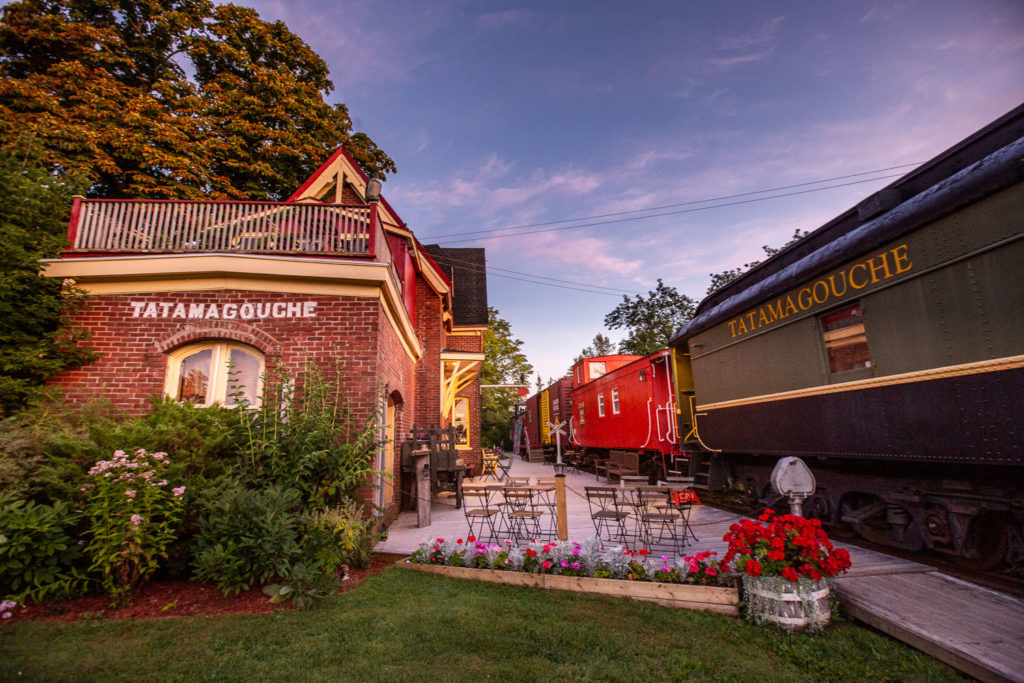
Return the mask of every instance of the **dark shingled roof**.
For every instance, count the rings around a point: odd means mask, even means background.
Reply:
[[[424,245],[424,249],[437,263],[453,283],[453,319],[455,325],[484,325],[488,324],[485,248],[443,248],[437,245]]]

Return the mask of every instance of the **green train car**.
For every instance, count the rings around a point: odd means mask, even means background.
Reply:
[[[804,513],[853,530],[869,539],[910,550],[933,548],[981,567],[1024,562],[1024,154],[1024,110],[1021,106],[704,299],[693,319],[673,336],[681,434],[688,434],[695,452],[690,465],[707,476],[712,489],[730,482],[742,484],[751,503],[769,504],[773,497],[768,475],[778,456],[799,456],[808,462],[818,481],[818,492],[804,504]]]

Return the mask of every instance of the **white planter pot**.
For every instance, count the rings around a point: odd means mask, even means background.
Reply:
[[[797,582],[792,582],[782,577],[753,577],[744,575],[743,585],[748,607],[748,617],[757,623],[769,622],[790,630],[808,628],[814,630],[823,629],[829,622],[831,614],[829,582],[824,579],[816,581],[801,577]]]

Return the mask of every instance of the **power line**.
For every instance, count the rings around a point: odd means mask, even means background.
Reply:
[[[466,270],[493,275],[499,277],[509,277],[493,271],[498,271],[556,282],[600,289],[608,290],[619,293],[641,294],[640,291],[594,285],[589,283],[563,280],[555,278],[490,266],[480,268],[477,263],[445,255],[443,256],[435,256],[434,258],[452,263],[466,264],[460,267]]]
[[[902,176],[904,174],[894,174],[857,181],[799,191],[746,200],[680,210],[619,219],[537,230],[524,231],[499,235],[485,236],[455,240],[439,241],[438,245],[472,242],[567,230],[643,220],[651,218],[682,214],[740,205],[793,196],[842,187]]]
[[[851,178],[919,165],[922,162],[914,162],[880,169],[789,185],[699,200],[695,200],[679,203],[611,213],[565,219],[485,230],[461,232],[438,235],[425,238],[431,240],[441,238],[495,232],[553,225],[646,212],[738,198],[752,195],[791,189]],[[895,176],[884,176],[886,178]]]

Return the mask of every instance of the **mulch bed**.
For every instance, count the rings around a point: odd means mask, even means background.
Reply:
[[[212,584],[177,580],[156,580],[141,587],[131,605],[115,608],[107,607],[107,596],[99,595],[17,607],[11,618],[3,622],[40,621],[68,622],[105,619],[152,619],[200,615],[243,614],[260,614],[292,609],[291,603],[272,604],[268,596],[259,587],[237,594],[225,595]],[[402,556],[386,554],[374,554],[368,569],[349,569],[348,578],[340,582],[339,594],[350,590],[366,578],[394,564]]]

